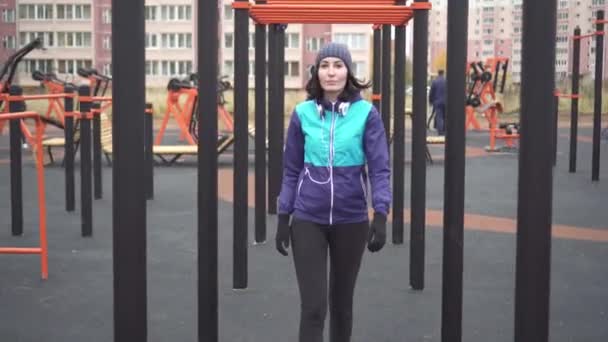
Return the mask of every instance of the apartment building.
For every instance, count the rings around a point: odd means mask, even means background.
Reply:
[[[469,4],[468,33],[468,48],[467,52],[469,61],[482,60],[493,56],[510,58],[510,78],[512,82],[519,83],[521,79],[521,68],[522,0],[471,0]],[[583,35],[591,33],[596,29],[593,23],[598,9],[608,10],[607,0],[558,0],[558,4],[556,35],[556,79],[560,80],[570,76],[572,69],[572,36],[575,27],[580,27]],[[429,17],[429,62],[433,70],[433,61],[445,52],[446,47],[447,17],[447,0],[432,0],[433,8]],[[593,74],[595,66],[595,43],[593,39],[583,39],[581,43],[581,59],[580,70],[581,74]],[[605,51],[604,69],[606,69],[607,51]],[[604,78],[608,78],[605,72]]]
[[[16,23],[16,17],[15,0],[0,1],[0,61],[4,60],[14,52],[17,46]]]

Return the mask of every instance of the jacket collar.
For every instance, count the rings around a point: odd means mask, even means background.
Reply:
[[[337,102],[333,103],[327,100],[323,99],[317,100],[316,103],[319,114],[322,118],[325,114],[325,111],[335,112],[342,116],[346,116],[348,114],[348,110],[351,104],[360,100],[361,100],[360,94],[356,94],[346,101],[337,100]]]

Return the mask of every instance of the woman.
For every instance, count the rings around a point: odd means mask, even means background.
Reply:
[[[322,342],[324,325],[328,305],[327,250],[330,257],[329,288],[330,342],[350,342],[352,327],[353,292],[365,245],[372,252],[377,252],[384,246],[386,239],[386,219],[391,198],[389,162],[387,140],[381,117],[374,106],[360,97],[360,90],[368,88],[370,84],[363,84],[353,76],[351,55],[345,45],[330,43],[319,50],[311,78],[307,84],[308,100],[297,105],[290,121],[284,153],[283,180],[279,200],[279,220],[276,238],[276,249],[285,256],[291,240],[301,301],[299,342]],[[372,191],[373,220],[370,227],[368,216],[366,162]]]

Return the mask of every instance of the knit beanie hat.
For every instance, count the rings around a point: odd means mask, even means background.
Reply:
[[[341,59],[344,63],[347,66],[348,70],[352,70],[352,62],[351,55],[346,45],[338,43],[329,43],[324,45],[318,53],[316,58],[315,65],[317,69],[321,61],[325,58],[329,57],[333,57]]]

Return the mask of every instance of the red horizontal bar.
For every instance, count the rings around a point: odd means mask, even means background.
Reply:
[[[75,95],[71,94],[42,94],[38,95],[30,95],[12,96],[8,96],[8,101],[14,102],[17,101],[40,100],[49,99],[57,99],[69,97],[73,97]]]
[[[27,111],[29,112],[6,113],[0,113],[0,121],[3,120],[21,119],[30,118],[39,119],[40,117],[38,113],[31,111]]]
[[[112,102],[112,97],[91,97],[91,101],[99,101],[103,102],[104,101],[108,102]]]
[[[0,254],[38,254],[42,253],[42,249],[39,247],[29,247],[31,248],[25,247],[0,247]]]

